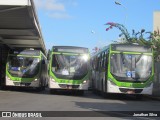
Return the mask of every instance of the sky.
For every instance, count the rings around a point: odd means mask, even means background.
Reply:
[[[109,22],[113,22],[117,23],[122,24],[126,27],[129,33],[132,34],[132,28],[137,32],[144,28],[147,31],[153,31],[153,11],[160,11],[160,0],[116,0],[122,5],[116,5],[114,0],[34,0],[36,7],[37,12],[39,21],[41,28],[44,41],[47,49],[51,49],[53,45],[63,46],[74,46],[87,47],[91,51],[96,47],[102,47],[108,45],[119,38],[120,31],[116,27],[106,32],[106,28],[109,26],[103,25]]]

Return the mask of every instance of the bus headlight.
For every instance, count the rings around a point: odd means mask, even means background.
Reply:
[[[82,82],[84,83],[84,84],[88,82],[86,80]]]
[[[55,82],[55,80],[51,78],[50,79],[51,82]]]
[[[83,55],[82,58],[85,62],[89,60],[88,59],[89,57],[87,55]]]
[[[10,78],[6,76],[6,80],[12,80]]]
[[[37,79],[33,80],[35,81],[39,80]]]

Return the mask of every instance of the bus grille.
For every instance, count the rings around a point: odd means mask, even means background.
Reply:
[[[19,82],[14,82],[14,85],[17,86],[30,86],[31,83],[27,83]]]
[[[126,93],[131,90],[135,92],[133,93],[140,93],[144,90],[142,89],[133,89],[123,88],[119,88],[120,91],[124,93]]]
[[[79,85],[71,85],[63,84],[59,84],[60,87],[64,89],[70,89],[68,88],[74,89],[78,89],[79,87]]]

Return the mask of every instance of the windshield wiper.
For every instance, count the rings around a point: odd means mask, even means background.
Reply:
[[[123,52],[120,53],[121,57],[122,63],[125,64],[124,61],[125,58],[124,57]]]
[[[139,61],[143,54],[142,52],[141,54],[136,61],[136,63]]]

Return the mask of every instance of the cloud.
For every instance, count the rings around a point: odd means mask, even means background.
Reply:
[[[71,18],[71,16],[64,12],[65,13],[55,12],[53,13],[49,13],[48,16],[52,18],[59,19],[66,19]]]
[[[65,11],[65,6],[61,3],[57,2],[57,0],[34,0],[36,5],[38,8],[39,9],[47,10],[51,10],[52,12],[52,10],[55,11]]]
[[[34,0],[35,4],[39,11],[40,10],[41,10],[47,14],[48,16],[49,17],[57,19],[67,19],[72,18],[70,17],[72,16],[67,13],[65,5],[68,4],[73,5],[71,6],[75,6],[77,3],[73,0],[68,1],[68,2],[67,4],[66,0],[65,1],[61,0]]]
[[[78,6],[77,0],[60,0],[64,2],[62,3],[65,3],[69,5],[69,6],[73,6],[74,7]]]

